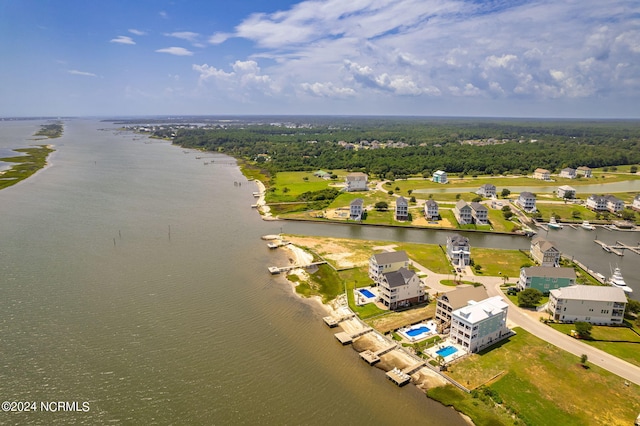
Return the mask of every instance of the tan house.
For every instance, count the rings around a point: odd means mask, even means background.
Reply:
[[[382,304],[389,309],[396,309],[413,305],[413,304],[420,303],[425,301],[425,291],[421,281],[415,272],[404,267],[396,271],[384,273],[379,284],[379,299]]]
[[[578,176],[582,176],[586,178],[591,178],[592,176],[592,172],[591,168],[585,166],[581,166],[576,169],[576,175]]]
[[[441,326],[441,331],[448,329],[450,325],[451,315],[452,311],[467,306],[469,301],[480,301],[488,298],[488,294],[484,286],[480,286],[476,287],[463,285],[455,288],[456,289],[443,294],[438,297],[436,303],[436,312],[435,317],[437,321]]]
[[[376,284],[380,283],[385,273],[397,271],[401,268],[408,268],[409,264],[409,259],[407,253],[404,251],[394,251],[392,252],[385,252],[372,255],[369,261],[369,276]]]
[[[561,253],[553,242],[547,240],[541,237],[532,238],[530,249],[530,256],[541,266],[548,266],[557,267],[559,264]]]
[[[546,180],[550,180],[550,171],[545,169],[540,168],[536,168],[533,174],[533,178],[535,179]]]
[[[366,173],[358,172],[350,173],[345,177],[345,189],[347,192],[360,191],[365,191],[368,189],[367,184],[368,177]]]

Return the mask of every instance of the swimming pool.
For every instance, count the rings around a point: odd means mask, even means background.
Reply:
[[[366,289],[362,289],[358,290],[362,295],[368,298],[375,298],[375,295],[370,291]]]
[[[455,353],[459,350],[453,346],[448,346],[446,347],[441,349],[437,351],[436,352],[437,355],[444,357],[446,357]]]
[[[406,334],[412,337],[418,336],[419,335],[428,333],[432,330],[425,326],[421,326],[417,328],[413,328],[406,331]]]

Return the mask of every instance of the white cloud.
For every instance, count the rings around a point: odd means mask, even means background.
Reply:
[[[164,36],[172,37],[189,41],[190,42],[196,42],[200,36],[198,33],[186,31],[182,32],[165,33]]]
[[[280,88],[278,84],[272,80],[270,76],[262,73],[260,68],[255,61],[250,60],[248,61],[237,61],[230,65],[233,71],[228,72],[206,64],[201,65],[193,64],[192,69],[199,73],[199,80],[202,85],[213,85],[219,92],[223,92],[235,96],[240,96],[244,99],[249,100],[253,96],[257,96],[272,95],[279,92]]]
[[[219,32],[214,34],[208,39],[208,43],[215,45],[221,44],[225,42],[228,39],[233,36],[232,34],[228,33]]]
[[[146,32],[136,29],[129,29],[128,31],[133,34],[139,36],[143,36],[147,34]]]
[[[68,73],[73,75],[88,76],[93,77],[97,77],[97,75],[93,73],[76,70],[69,70]]]
[[[167,48],[158,49],[154,52],[162,53],[166,53],[177,56],[192,56],[193,52],[181,47],[169,47]]]
[[[326,83],[314,82],[316,83],[302,83],[300,86],[303,92],[314,95],[314,96],[332,98],[345,98],[354,96],[357,92],[353,89],[348,87],[339,87],[330,82]]]
[[[110,40],[111,43],[126,44],[130,45],[134,45],[136,44],[131,37],[125,36],[118,36],[115,38]]]

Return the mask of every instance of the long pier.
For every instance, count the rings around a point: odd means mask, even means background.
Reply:
[[[618,241],[615,242],[615,245],[609,245],[603,242],[598,240],[594,240],[594,242],[602,247],[605,251],[614,253],[619,256],[624,256],[624,250],[628,250],[636,254],[640,255],[640,246],[630,246],[625,243]]]
[[[293,265],[282,267],[272,266],[268,267],[269,272],[274,275],[279,273],[288,271],[301,268],[303,269],[307,269],[311,267],[327,263],[327,261],[319,261],[303,265]]]
[[[619,256],[623,256],[624,254],[623,252],[617,249],[617,246],[610,246],[603,242],[598,240],[594,240],[594,242],[602,247],[606,252],[610,252],[615,254]]]

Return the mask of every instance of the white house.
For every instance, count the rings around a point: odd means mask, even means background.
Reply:
[[[355,172],[353,173],[349,173],[345,178],[345,189],[347,192],[360,191],[367,191],[367,181],[368,177],[367,174],[360,172]]]
[[[599,195],[593,194],[587,198],[586,204],[587,208],[600,212],[601,211],[608,211],[614,213],[618,213],[624,209],[624,202],[612,195],[605,195],[603,196]]]
[[[396,309],[408,306],[425,301],[425,291],[420,279],[415,272],[404,267],[396,271],[384,273],[379,284],[379,301],[389,309]]]
[[[561,198],[571,199],[575,198],[576,190],[572,187],[567,185],[563,185],[563,186],[558,187],[557,192],[558,197]]]
[[[433,182],[444,184],[446,184],[448,181],[446,172],[441,170],[437,170],[437,171],[433,173]]]
[[[369,260],[369,276],[375,283],[379,284],[382,279],[382,275],[385,273],[396,271],[403,267],[408,269],[409,263],[409,259],[405,251],[395,251],[391,252],[385,252],[372,255]]]
[[[527,212],[536,212],[536,197],[533,193],[525,191],[525,192],[520,193],[519,198],[516,200],[517,204]]]
[[[453,210],[454,215],[456,219],[460,225],[469,224],[473,223],[473,219],[472,210],[470,206],[463,200],[459,200],[456,204]]]
[[[408,218],[408,203],[406,199],[401,196],[396,199],[395,214],[396,220],[407,220]]]
[[[468,302],[472,300],[478,301],[486,299],[489,297],[484,286],[471,286],[463,285],[455,288],[454,290],[444,293],[437,298],[436,305],[436,312],[435,317],[437,321],[441,326],[442,331],[450,327],[451,315],[453,311],[468,305]]]
[[[473,202],[470,204],[471,212],[474,223],[479,224],[488,224],[488,211],[487,207],[477,202]]]
[[[576,178],[576,170],[572,168],[567,168],[569,167],[562,169],[559,175],[559,177],[572,179]]]
[[[447,237],[447,255],[454,266],[462,268],[470,264],[470,244],[468,238],[457,234]]]
[[[530,252],[531,257],[541,266],[552,267],[558,267],[561,255],[560,251],[553,242],[547,240],[541,237],[531,239]]]
[[[586,166],[581,166],[576,169],[576,175],[579,176],[585,176],[583,177],[588,178],[592,177],[592,169]]]
[[[431,199],[429,199],[425,202],[424,206],[424,210],[425,218],[428,220],[433,220],[438,218],[439,216],[439,206],[437,202]]]
[[[550,171],[545,169],[540,168],[536,168],[533,174],[533,178],[535,179],[546,180],[550,180]]]
[[[495,198],[496,196],[496,186],[491,184],[483,184],[476,192],[476,194],[487,198]]]
[[[582,321],[600,325],[619,324],[623,323],[624,312],[627,301],[624,291],[620,288],[612,286],[575,285],[550,291],[548,309],[554,320],[572,323],[578,321]]]
[[[359,221],[362,217],[364,200],[361,198],[356,198],[350,202],[350,219],[353,220]]]
[[[463,347],[470,352],[477,352],[511,335],[506,323],[507,317],[508,306],[500,296],[494,296],[478,302],[470,301],[468,305],[453,311],[451,317],[451,327],[449,337],[450,340]]]
[[[638,194],[633,198],[632,208],[637,211],[640,211],[640,194]]]

